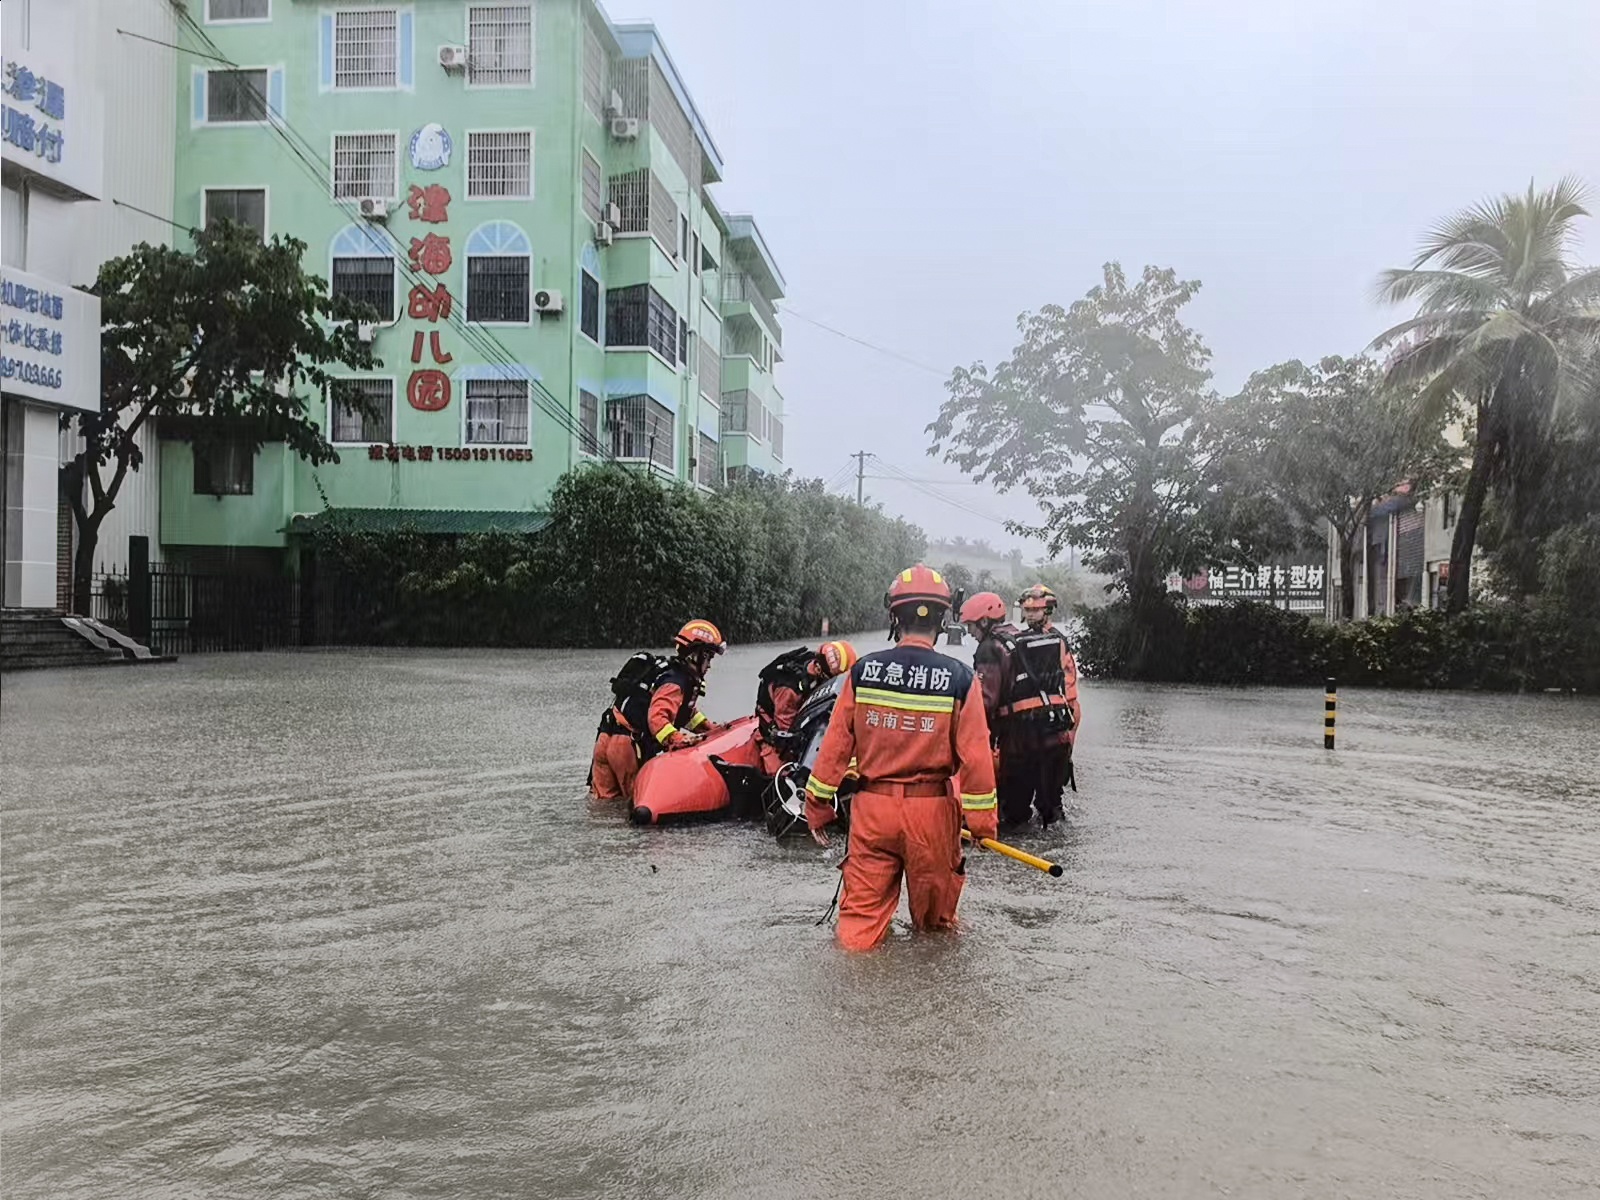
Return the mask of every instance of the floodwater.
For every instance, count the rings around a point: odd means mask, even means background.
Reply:
[[[191,658],[170,667],[6,676],[0,701],[0,1019],[0,1191],[8,1200],[171,1197],[1263,1197],[1595,1197],[1600,1164],[1600,703],[1562,698],[1347,692],[1336,753],[1321,750],[1322,692],[1089,685],[1068,830],[1022,840],[1067,866],[1059,881],[987,854],[973,862],[957,937],[894,936],[874,955],[846,957],[818,925],[837,878],[818,850],[736,825],[640,831],[582,793],[593,721],[621,653],[340,652]],[[717,666],[707,707],[718,718],[745,711],[768,647],[735,650]]]

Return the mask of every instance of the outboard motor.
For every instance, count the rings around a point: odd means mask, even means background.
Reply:
[[[845,677],[841,675],[828,680],[807,697],[795,719],[790,734],[790,744],[796,757],[780,766],[767,795],[766,821],[769,832],[779,838],[806,833],[805,786],[818,753]],[[848,789],[853,791],[853,780],[847,780],[836,801],[841,821],[846,821],[848,814]]]

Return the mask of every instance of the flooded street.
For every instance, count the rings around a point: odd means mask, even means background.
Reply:
[[[1359,692],[1342,695],[1339,751],[1321,750],[1322,692],[1088,685],[1068,831],[1018,839],[1067,866],[1059,881],[989,855],[973,861],[957,938],[912,938],[902,925],[879,953],[847,958],[818,926],[838,876],[810,844],[778,845],[753,825],[639,830],[583,794],[592,729],[622,652],[469,652],[196,656],[170,667],[6,676],[0,718],[4,794],[0,844],[0,1191],[8,1200],[171,1197],[839,1197],[870,1196],[1593,1197],[1600,1162],[1600,702],[1562,698]],[[706,708],[717,719],[748,711],[767,648],[735,648],[715,669]]]

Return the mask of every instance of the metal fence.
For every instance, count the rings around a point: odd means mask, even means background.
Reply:
[[[93,581],[91,615],[148,645],[155,652],[167,654],[275,649],[303,644],[300,615],[300,580],[286,578],[198,573],[166,565],[151,566],[142,583],[138,574],[100,574]]]

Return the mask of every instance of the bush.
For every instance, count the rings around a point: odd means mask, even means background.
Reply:
[[[890,574],[922,556],[926,540],[918,527],[825,493],[820,483],[765,479],[746,482],[710,495],[617,467],[578,469],[562,477],[551,496],[551,523],[537,535],[426,536],[414,532],[374,533],[342,529],[336,520],[311,538],[318,597],[315,617],[318,641],[408,645],[663,646],[692,615],[712,618],[732,642],[815,637],[825,616],[838,633],[881,627],[886,620],[881,601]]]
[[[1309,685],[1331,675],[1346,684],[1419,688],[1450,688],[1510,691],[1558,688],[1600,693],[1600,621],[1557,589],[1549,589],[1535,604],[1483,603],[1455,617],[1427,609],[1336,626],[1256,602],[1190,607],[1170,601],[1151,619],[1136,623],[1126,602],[1079,612],[1086,632],[1077,652],[1081,669],[1092,677],[1233,684]],[[1578,572],[1588,560],[1582,546],[1562,548]]]

